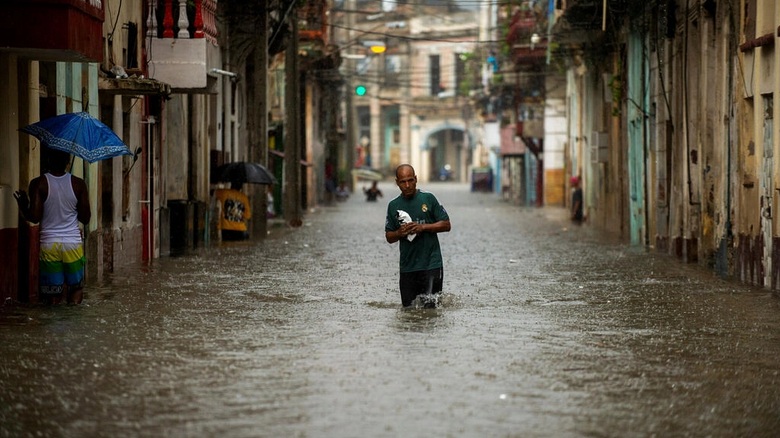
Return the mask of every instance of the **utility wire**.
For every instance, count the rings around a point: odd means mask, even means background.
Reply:
[[[410,1],[388,0],[384,0],[384,3],[402,5],[432,7],[440,7],[445,8],[452,7],[492,5],[499,6],[505,6],[520,5],[517,0],[458,0],[445,3],[443,2],[436,4],[431,4],[429,0]],[[540,1],[529,0],[527,3],[540,3]],[[380,0],[375,0],[378,4]]]
[[[364,34],[395,38],[408,41],[437,42],[466,43],[482,44],[499,43],[505,42],[502,40],[466,40],[450,39],[428,38],[421,37],[421,38],[384,32],[371,31],[367,31],[357,28],[334,24],[330,24],[331,27],[347,30],[351,30],[363,33]],[[468,32],[475,34],[477,33],[476,27],[473,32]]]
[[[469,40],[443,39],[420,37],[412,37],[389,32],[381,32],[374,30],[364,30],[360,28],[341,25],[332,23],[328,26],[340,29],[354,31],[363,34],[374,35],[389,38],[395,38],[408,41],[429,42],[441,42],[464,43],[484,44],[507,43],[506,39],[490,40]],[[566,30],[562,30],[558,32],[546,33],[540,34],[543,38],[548,36],[554,40],[560,37],[570,36],[570,32]],[[373,28],[381,28],[384,22]],[[493,29],[499,29],[502,27],[498,26]],[[477,33],[476,29],[475,31],[469,33]]]

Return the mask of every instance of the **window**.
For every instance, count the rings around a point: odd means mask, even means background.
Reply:
[[[437,96],[441,91],[440,59],[440,55],[430,55],[429,60],[430,92],[432,96]]]
[[[400,71],[400,65],[401,63],[400,56],[396,55],[387,55],[385,58],[385,85],[389,87],[399,87]]]
[[[468,91],[466,87],[466,65],[465,61],[466,55],[462,53],[455,53],[455,95],[467,95]]]
[[[359,132],[358,137],[359,139],[365,137],[370,139],[370,126],[371,122],[370,109],[368,106],[358,106],[357,108],[358,128]]]
[[[745,3],[744,10],[746,11],[744,19],[744,27],[743,31],[747,41],[757,38],[756,31],[756,2],[759,0],[746,0]]]

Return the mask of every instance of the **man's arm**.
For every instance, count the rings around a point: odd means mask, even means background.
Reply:
[[[398,230],[394,231],[386,231],[385,235],[386,239],[386,241],[390,244],[392,244],[400,240],[401,237],[398,234]]]
[[[28,192],[20,191],[14,193],[20,212],[25,220],[34,223],[39,223],[42,218],[43,210],[43,204],[46,199],[47,187],[43,188],[41,181],[45,177],[38,177],[31,181],[28,188]]]
[[[420,224],[414,223],[409,225],[413,225],[412,227],[411,234],[427,232],[434,233],[449,232],[451,228],[450,220],[442,220],[437,222],[429,224]]]
[[[386,231],[385,236],[386,234],[386,241],[391,244],[397,242],[402,239],[411,234],[408,230],[410,229],[413,224],[402,224],[401,227],[396,230],[390,231]]]
[[[88,194],[86,183],[80,178],[76,177],[72,177],[72,183],[77,199],[77,215],[78,221],[87,226],[91,218],[91,211]]]
[[[449,232],[451,228],[450,220],[443,220],[429,224],[420,224],[415,222],[404,224],[398,229],[394,231],[386,231],[386,239],[388,243],[394,243],[406,237],[411,234],[417,234],[426,232],[431,233]]]

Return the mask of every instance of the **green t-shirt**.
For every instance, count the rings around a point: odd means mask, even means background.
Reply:
[[[419,190],[412,198],[408,199],[400,195],[389,202],[386,217],[385,231],[394,231],[400,228],[401,224],[398,217],[398,210],[406,211],[414,222],[423,224],[449,220],[448,213],[433,194]],[[443,267],[441,251],[437,233],[419,233],[411,242],[405,237],[400,240],[400,272],[404,273],[441,268]]]

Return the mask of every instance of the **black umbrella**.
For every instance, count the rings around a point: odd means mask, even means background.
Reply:
[[[270,185],[278,183],[273,174],[260,164],[251,162],[235,162],[223,165],[217,168],[215,173],[217,182],[244,183],[249,183]]]

